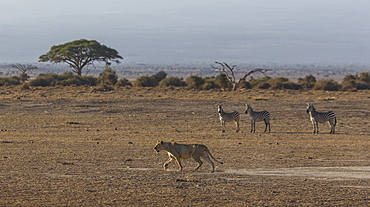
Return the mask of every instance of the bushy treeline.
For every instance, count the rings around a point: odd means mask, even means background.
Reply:
[[[82,86],[80,85],[97,86],[96,90],[114,90],[113,86],[154,87],[185,87],[189,89],[202,90],[218,89],[223,90],[231,90],[232,86],[224,73],[214,77],[203,77],[196,75],[192,75],[185,79],[177,77],[168,77],[164,70],[150,76],[148,75],[141,76],[132,82],[125,78],[119,79],[115,71],[110,68],[106,68],[97,78],[92,76],[80,76],[70,72],[66,72],[59,75],[54,73],[48,74],[40,74],[35,78],[23,84],[23,88],[27,89],[31,86],[40,86],[44,87],[61,85],[66,86]],[[255,89],[275,89],[302,90],[325,90],[329,91],[348,90],[359,90],[370,89],[370,74],[367,72],[363,72],[358,75],[354,75],[350,74],[344,77],[342,84],[330,79],[317,80],[313,75],[307,75],[303,78],[299,78],[298,82],[294,82],[284,77],[272,78],[268,76],[256,79],[251,77],[249,80],[243,80],[239,83],[238,88]],[[21,85],[21,80],[18,76],[8,77],[0,77],[0,86],[9,85]]]
[[[334,91],[343,90],[357,90],[370,89],[370,74],[367,72],[362,72],[359,76],[350,74],[345,77],[342,83],[329,79],[316,80],[316,78],[312,75],[307,75],[303,78],[299,78],[297,83],[289,80],[290,79],[284,77],[272,78],[268,76],[256,79],[252,78],[248,80],[243,80],[239,83],[238,88],[254,89],[277,89],[300,90],[311,90],[309,89],[318,90]],[[221,74],[215,77],[203,77],[196,75],[190,76],[184,80],[182,78],[174,77],[169,77],[162,71],[152,76],[142,76],[138,78],[133,82],[133,86],[140,87],[154,87],[173,86],[177,87],[184,86],[190,89],[203,90],[217,89],[228,90],[232,90],[232,85],[226,78],[225,74]]]

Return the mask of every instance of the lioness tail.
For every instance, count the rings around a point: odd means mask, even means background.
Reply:
[[[213,156],[208,148],[206,148],[206,150],[210,157],[215,161],[221,164],[223,164],[223,162],[219,161],[214,157]]]

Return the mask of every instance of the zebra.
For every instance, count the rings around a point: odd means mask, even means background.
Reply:
[[[225,132],[225,123],[228,122],[234,121],[236,124],[237,129],[236,132],[239,132],[239,122],[240,120],[239,113],[236,111],[229,113],[224,112],[222,108],[222,105],[218,105],[218,108],[219,118],[221,122],[222,130],[222,132]]]
[[[314,129],[313,134],[317,133],[318,135],[318,123],[329,122],[331,129],[330,134],[334,134],[335,130],[335,127],[337,122],[336,117],[333,111],[329,111],[321,113],[322,112],[317,112],[313,105],[309,103],[307,103],[308,107],[307,108],[307,113],[311,114],[310,115],[310,119],[313,125]]]
[[[264,132],[266,132],[268,127],[268,132],[270,132],[270,113],[267,111],[261,111],[257,112],[253,111],[252,107],[250,105],[246,104],[246,108],[247,106],[245,113],[248,114],[249,114],[249,118],[251,122],[251,131],[249,132],[255,132],[255,128],[256,122],[264,121],[265,125],[265,128]]]

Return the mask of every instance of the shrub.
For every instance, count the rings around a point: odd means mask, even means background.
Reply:
[[[217,84],[216,83],[214,78],[207,78],[209,79],[205,79],[205,83],[202,85],[202,89],[205,90],[207,90],[219,88],[221,87]]]
[[[100,92],[111,91],[115,89],[110,85],[105,83],[104,83],[102,83],[98,85],[93,91],[102,91]]]
[[[322,79],[324,80],[320,80],[317,82],[316,83],[313,88],[315,90],[319,90],[334,91],[338,91],[341,87],[342,86],[335,81],[331,79]]]
[[[284,84],[280,82],[273,82],[271,86],[270,85],[269,89],[283,89],[284,88]]]
[[[306,75],[303,79],[301,78],[298,79],[298,82],[301,83],[315,83],[317,82],[315,77],[311,74],[310,75]]]
[[[106,68],[103,72],[99,74],[98,81],[99,83],[103,84],[115,85],[118,81],[118,76],[115,71],[110,68]]]
[[[176,77],[167,77],[169,78],[162,79],[159,83],[158,85],[162,87],[169,86],[173,86],[177,87],[186,86],[185,81],[184,83],[183,79]]]
[[[365,82],[357,82],[356,85],[356,89],[361,90],[365,90],[370,89],[370,85]]]
[[[252,87],[260,88],[261,86],[265,86],[265,88],[268,84],[268,87],[266,88],[270,87],[271,84],[267,83],[271,80],[271,77],[267,76],[257,79],[253,79],[253,78],[249,81]],[[264,84],[265,83],[267,84]]]
[[[283,84],[283,88],[286,89],[294,90],[298,90],[302,89],[302,85],[289,81],[288,81],[284,83]]]
[[[285,82],[289,81],[289,79],[284,77],[277,77],[279,78],[271,79],[267,80],[267,84],[268,82],[271,86],[270,87],[270,89],[282,89],[286,88],[284,87]]]
[[[357,89],[360,90],[365,90],[370,89],[370,74],[366,72],[363,72],[359,75],[361,76],[355,76],[351,74],[346,75],[343,80],[342,85],[342,89],[347,90]]]
[[[151,76],[143,75],[145,76],[141,76],[136,79],[133,84],[136,87],[154,87],[158,84],[156,84],[156,80]]]
[[[231,90],[232,89],[232,85],[231,82],[227,79],[226,74],[222,73],[215,78],[215,82],[219,85],[220,88],[224,90],[229,89]]]
[[[132,86],[132,84],[128,79],[124,78],[123,78],[119,80],[118,81],[116,84],[118,86]]]
[[[262,89],[266,89],[270,88],[271,85],[269,83],[265,82],[260,82],[254,87],[257,88]]]
[[[273,82],[278,82],[282,83],[290,81],[289,80],[289,79],[285,77],[277,77],[279,78],[271,79],[269,80],[270,84]]]
[[[39,74],[38,77],[30,81],[29,84],[31,86],[39,86],[43,87],[50,86],[55,83],[57,79],[56,80],[55,75],[57,78],[57,74]]]
[[[82,85],[80,80],[78,78],[72,77],[74,78],[70,78],[63,80],[62,80],[56,83],[59,85],[68,86],[74,85],[77,86]]]
[[[241,80],[241,81],[238,85],[238,89],[244,88],[247,89],[251,89],[252,87],[250,83],[251,82],[249,82],[245,80]]]
[[[307,89],[312,89],[314,86],[316,82],[316,78],[312,75],[310,74],[311,75],[307,75],[302,79],[303,78],[298,78],[298,83],[301,84],[302,88]]]
[[[80,76],[76,75],[79,80],[80,80],[82,85],[96,86],[98,81],[96,80],[98,79],[92,76]]]
[[[342,84],[342,89],[347,90],[355,89],[356,87],[356,81],[357,77],[351,74],[346,75],[343,79]]]
[[[346,78],[348,75],[344,78],[344,81],[342,83],[342,89],[346,90],[355,89],[356,87],[356,81],[355,79],[351,79],[347,78],[346,80]]]
[[[70,72],[66,72],[62,74],[58,76],[58,75],[54,73],[48,74],[39,74],[37,78],[34,79],[29,82],[30,86],[40,86],[44,87],[49,86],[62,85],[66,86],[75,85],[79,86],[80,85],[86,85],[95,86],[97,82],[97,79],[91,76],[82,76],[76,75]]]
[[[189,89],[195,89],[197,90],[202,88],[202,86],[205,82],[205,80],[201,77],[197,75],[193,75],[189,77],[185,80],[185,82],[186,84]]]
[[[156,83],[156,85],[158,85],[160,81],[161,81],[167,77],[167,74],[163,71],[159,71],[159,72],[151,76],[154,78],[154,79]]]
[[[361,75],[358,77],[358,81],[364,82],[366,84],[370,84],[370,74],[367,72],[363,72],[359,74]]]
[[[55,77],[56,79],[61,80],[65,80],[73,77],[76,76],[76,75],[69,71],[67,72],[65,72],[60,75],[57,77]]]
[[[343,82],[356,81],[357,78],[355,78],[357,77],[351,74],[349,74],[345,76],[343,80]]]
[[[14,76],[10,77],[0,77],[0,86],[11,85],[20,85],[21,83],[21,78],[17,76]]]
[[[23,83],[21,87],[22,90],[29,90],[30,89],[30,85],[27,83]]]

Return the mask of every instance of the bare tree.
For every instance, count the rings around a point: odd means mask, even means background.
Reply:
[[[27,80],[28,80],[29,76],[28,76],[27,72],[31,70],[38,69],[37,67],[30,64],[12,64],[12,67],[17,69],[21,72],[20,75],[19,75],[23,83],[24,82]]]
[[[231,82],[232,86],[232,90],[235,91],[240,82],[244,80],[250,75],[257,72],[264,74],[264,76],[267,71],[271,71],[271,69],[264,69],[260,68],[254,69],[245,74],[243,77],[238,80],[236,80],[234,69],[235,69],[236,65],[231,66],[224,62],[223,63],[219,62],[216,61],[215,63],[220,65],[223,68],[218,68],[213,65],[211,65],[216,71],[220,71],[221,73],[225,74],[227,79]]]

